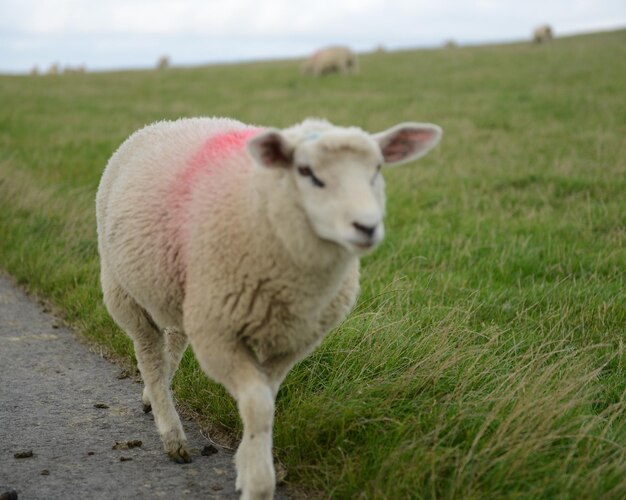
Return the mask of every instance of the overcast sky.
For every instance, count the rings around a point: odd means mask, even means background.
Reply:
[[[533,27],[542,23],[551,23],[557,35],[626,27],[626,0],[255,0],[0,0],[0,72],[24,72],[35,66],[44,69],[56,62],[63,67],[85,64],[89,70],[154,66],[160,54],[168,54],[174,64],[203,64],[215,62],[302,56],[322,45],[344,43],[362,52],[382,45],[388,48],[429,47],[441,45],[444,40],[453,39],[463,44],[525,39],[529,37]]]

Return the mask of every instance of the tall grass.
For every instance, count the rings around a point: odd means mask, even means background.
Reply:
[[[626,269],[626,97],[623,91],[626,31],[563,39],[539,48],[529,44],[363,55],[360,76],[303,79],[295,61],[151,71],[39,77],[0,77],[0,265],[30,290],[52,300],[83,333],[109,351],[132,360],[132,346],[106,315],[99,290],[93,201],[99,177],[108,157],[130,132],[153,120],[199,115],[225,115],[260,124],[286,126],[312,114],[375,131],[408,119],[442,124],[446,134],[440,147],[423,161],[386,172],[389,196],[386,243],[363,263],[362,295],[354,312],[312,356],[293,369],[278,396],[274,451],[289,470],[288,481],[307,489],[310,495],[338,498],[623,498],[626,494],[626,298],[624,292]],[[235,434],[241,432],[235,405],[222,389],[206,380],[188,351],[174,382],[177,398],[185,409]]]

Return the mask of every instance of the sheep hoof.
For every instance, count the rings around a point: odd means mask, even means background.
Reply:
[[[181,446],[175,451],[168,451],[168,457],[173,461],[180,464],[191,463],[192,461],[191,457],[188,451],[185,447]]]

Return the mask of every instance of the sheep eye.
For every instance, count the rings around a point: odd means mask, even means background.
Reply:
[[[299,166],[298,169],[298,173],[303,176],[308,177],[314,176],[313,175],[311,168],[307,166]]]
[[[299,166],[297,169],[299,174],[305,177],[310,177],[312,182],[314,186],[321,188],[325,186],[324,182],[323,182],[314,175],[312,169],[308,166]]]

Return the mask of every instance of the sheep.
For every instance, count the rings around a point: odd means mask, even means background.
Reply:
[[[332,46],[317,51],[310,56],[305,62],[302,69],[303,73],[318,76],[322,76],[330,73],[337,72],[343,74],[349,74],[356,73],[357,69],[357,59],[355,54],[349,48],[342,46]]]
[[[51,64],[47,71],[47,74],[50,75],[59,75],[60,73],[60,68],[58,64],[56,63],[52,63],[54,64]]]
[[[243,425],[243,436],[235,456],[236,486],[245,499],[272,498],[275,487],[272,446],[274,405],[279,386],[293,365],[313,351],[327,333],[344,319],[355,303],[359,287],[359,258],[379,245],[384,235],[384,183],[380,170],[382,165],[397,165],[420,157],[439,142],[442,132],[435,124],[403,123],[372,136],[357,127],[337,127],[324,120],[310,119],[284,130],[251,126],[226,118],[193,118],[153,123],[130,136],[111,157],[102,176],[96,199],[98,241],[104,302],[112,318],[131,337],[144,385],[142,400],[147,412],[151,409],[166,452],[174,462],[191,462],[188,444],[171,396],[171,379],[189,342],[202,369],[210,378],[223,385],[236,400]]]
[[[551,26],[546,24],[536,27],[533,33],[533,42],[539,44],[548,42],[553,39],[553,32]]]
[[[160,70],[164,70],[169,68],[171,64],[170,61],[169,57],[166,55],[161,55],[157,61],[156,68],[156,69]]]

